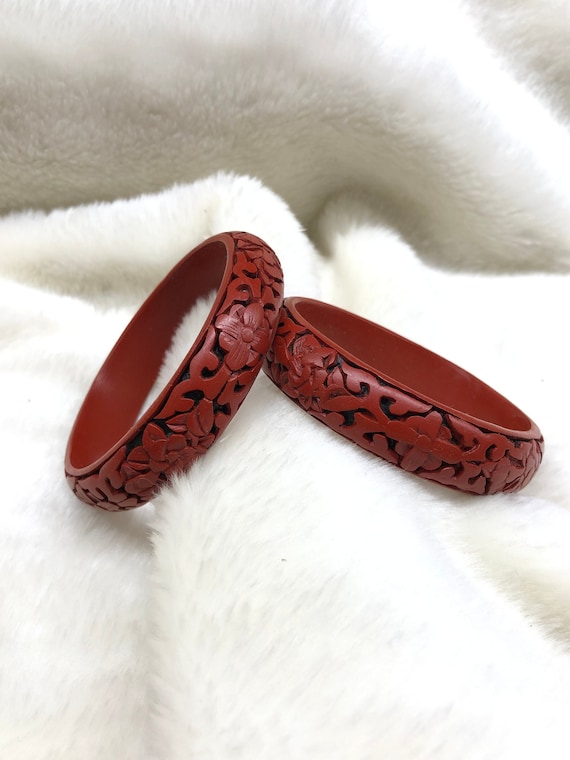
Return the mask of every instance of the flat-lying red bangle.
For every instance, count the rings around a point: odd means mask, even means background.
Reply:
[[[276,337],[267,355],[264,370],[274,383],[307,412],[362,447],[409,472],[458,490],[480,494],[517,491],[528,483],[541,463],[544,444],[539,428],[513,404],[474,376],[434,353],[374,323],[339,308],[308,298],[286,298],[282,308]]]
[[[245,232],[229,232],[212,237],[186,255],[154,290],[126,328],[102,366],[86,396],[69,438],[65,460],[66,479],[76,495],[87,504],[114,511],[131,509],[148,502],[171,474],[187,467],[213,444],[234,416],[260,370],[266,353],[273,339],[283,298],[283,274],[277,256],[262,240]],[[139,412],[152,386],[176,328],[196,300],[217,288],[218,292],[208,317],[196,340],[173,376],[148,409],[139,418]]]

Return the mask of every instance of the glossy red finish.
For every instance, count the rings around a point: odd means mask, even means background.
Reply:
[[[264,366],[265,373],[295,402],[314,417],[367,450],[423,478],[464,491],[479,494],[515,491],[526,485],[535,473],[542,459],[544,444],[539,428],[522,412],[504,397],[469,373],[430,351],[374,323],[331,305],[305,298],[287,298],[282,308],[278,330]]]
[[[118,340],[96,377],[79,412],[69,439],[65,460],[66,479],[76,495],[87,504],[114,511],[131,509],[148,502],[171,474],[189,466],[214,443],[234,416],[260,370],[266,353],[273,339],[283,298],[283,275],[277,256],[262,240],[245,232],[229,232],[212,237],[186,255],[171,271],[146,300]],[[198,298],[218,288],[217,297],[202,330],[172,378],[148,409],[139,417],[141,407],[150,391],[176,328]]]

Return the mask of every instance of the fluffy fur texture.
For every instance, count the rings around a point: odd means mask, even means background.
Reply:
[[[0,34],[0,367],[3,404],[0,449],[3,476],[0,593],[0,755],[10,760],[255,760],[397,760],[566,759],[570,754],[570,497],[565,328],[570,317],[570,90],[568,85],[570,21],[565,4],[556,0],[283,2],[51,2],[3,0]],[[227,229],[246,229],[266,239],[282,259],[288,293],[321,297],[381,322],[463,365],[511,398],[540,424],[547,442],[545,461],[534,481],[520,494],[478,499],[419,481],[353,446],[304,414],[262,376],[218,445],[147,507],[121,516],[94,511],[75,501],[61,474],[69,427],[93,375],[141,299],[184,253],[210,234]],[[170,374],[204,318],[204,302],[193,310],[178,331],[157,382]]]

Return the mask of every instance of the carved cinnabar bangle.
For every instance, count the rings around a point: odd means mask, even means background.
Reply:
[[[529,482],[541,462],[544,445],[539,429],[526,415],[501,395],[469,373],[430,351],[376,324],[339,308],[307,298],[287,298],[284,303],[275,339],[267,355],[264,371],[285,393],[306,411],[355,443],[407,471],[462,491],[483,494],[517,491]]]
[[[185,256],[150,295],[124,331],[97,375],[79,412],[69,439],[65,461],[66,477],[75,494],[87,504],[114,511],[131,509],[147,502],[172,473],[186,468],[212,445],[226,427],[240,406],[260,370],[266,353],[273,339],[283,298],[283,276],[278,257],[261,239],[243,232],[229,232],[212,237]],[[139,418],[139,412],[154,382],[175,330],[197,299],[217,289],[215,302],[200,333],[174,375],[147,410]]]

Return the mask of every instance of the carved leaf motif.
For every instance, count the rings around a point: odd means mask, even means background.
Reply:
[[[166,419],[177,413],[188,412],[196,403],[195,399],[189,395],[200,390],[196,381],[193,379],[179,382],[173,389],[167,401],[158,415],[156,419]]]
[[[213,403],[203,403],[198,405],[194,411],[187,416],[187,430],[190,435],[201,437],[209,434],[212,430],[214,423]]]

